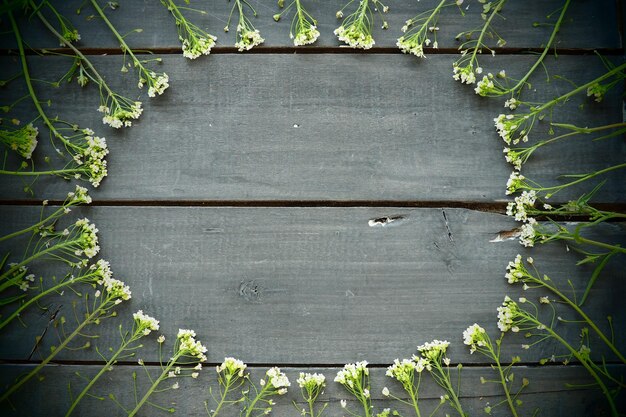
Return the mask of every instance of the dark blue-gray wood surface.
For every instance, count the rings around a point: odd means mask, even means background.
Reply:
[[[220,38],[214,54],[191,62],[181,57],[173,21],[159,1],[121,2],[119,10],[106,12],[122,33],[144,29],[127,37],[130,46],[156,52],[164,61],[154,68],[169,73],[171,88],[161,97],[150,99],[136,87],[135,73],[120,74],[123,59],[113,38],[88,5],[76,16],[77,1],[59,4],[83,34],[80,45],[117,92],[144,102],[145,112],[131,129],[115,130],[101,124],[97,89],[64,85],[58,89],[36,82],[40,99],[52,101],[48,111],[108,138],[110,175],[92,195],[96,206],[77,210],[62,223],[87,215],[99,227],[103,258],[110,261],[116,277],[130,284],[134,298],[118,308],[119,315],[88,331],[99,335],[90,349],[61,352],[58,365],[46,366],[43,382],[34,379],[12,399],[16,410],[0,404],[3,415],[62,416],[70,403],[68,389],[76,393],[84,382],[74,374],[94,375],[103,365],[94,348],[106,349],[118,343],[117,325],[130,323],[130,314],[140,308],[159,319],[169,343],[179,327],[194,329],[208,348],[208,364],[215,365],[226,356],[236,356],[251,364],[255,381],[269,365],[283,365],[294,384],[288,398],[279,398],[273,415],[288,416],[298,413],[290,401],[300,399],[294,382],[299,371],[324,371],[329,385],[321,400],[329,402],[328,416],[342,415],[338,400],[350,398],[332,379],[342,363],[365,359],[374,364],[372,390],[377,410],[403,406],[381,398],[380,390],[387,384],[397,394],[399,387],[382,375],[394,358],[411,357],[417,345],[435,339],[449,339],[452,364],[463,363],[462,397],[472,415],[481,415],[484,405],[502,400],[498,386],[479,382],[494,375],[485,358],[470,354],[462,342],[462,330],[476,321],[497,338],[496,309],[505,295],[539,297],[505,283],[505,265],[518,253],[534,256],[538,268],[566,289],[568,278],[580,294],[592,273],[593,265],[575,266],[581,255],[560,243],[525,249],[514,240],[490,243],[497,233],[520,225],[503,215],[505,182],[512,168],[502,158],[503,143],[494,131],[492,118],[505,111],[502,100],[483,99],[450,78],[457,32],[480,25],[479,4],[472,1],[464,18],[453,6],[442,14],[438,39],[441,50],[422,61],[394,50],[403,21],[433,5],[432,1],[389,2],[389,31],[375,29],[376,47],[368,53],[350,53],[332,35],[341,1],[306,1],[323,35],[316,46],[293,49],[288,37],[289,17],[277,24],[270,16],[278,10],[273,1],[252,1],[260,16],[253,21],[267,42],[249,54],[234,54],[234,26],[227,35],[222,31],[232,3],[217,1],[190,4],[210,13],[188,16]],[[602,74],[606,68],[592,50],[600,50],[615,63],[623,60],[617,1],[574,1],[556,43],[558,58],[548,57],[545,70],[537,71],[522,98],[544,102]],[[546,343],[522,351],[523,336],[504,338],[504,361],[521,354],[523,365],[514,367],[517,381],[526,376],[531,382],[523,398],[526,416],[539,406],[542,416],[605,416],[607,405],[581,366],[538,366],[538,361],[564,352],[556,343]],[[493,57],[485,53],[479,59],[486,72],[503,70],[519,78],[537,56],[516,49],[540,48],[550,35],[551,25],[534,26],[563,3],[553,0],[542,2],[509,2],[496,27],[508,43]],[[544,148],[524,168],[524,175],[545,185],[563,181],[560,174],[588,172],[625,161],[626,143],[622,137],[592,143],[590,136]],[[39,216],[38,200],[62,200],[75,184],[56,178],[38,178],[32,195],[22,192],[22,180],[0,177],[0,235],[32,224]],[[624,298],[626,270],[623,258],[615,257],[598,280],[584,309],[608,333],[606,315],[612,315],[617,346],[626,346]],[[0,336],[0,382],[3,388],[33,363],[25,363],[49,318],[39,309],[31,309]],[[593,126],[624,121],[621,84],[599,104],[581,96],[554,110],[553,121]],[[160,406],[175,401],[180,416],[206,415],[203,404],[215,382],[214,369],[207,365],[199,380],[182,380],[182,389],[154,398]],[[143,372],[133,358],[116,367],[96,387],[95,395],[112,393],[132,405],[131,372]],[[36,79],[56,80],[72,63],[67,57],[30,55],[28,61]],[[594,201],[624,211],[626,184],[620,172],[610,175]],[[29,46],[51,48],[59,46],[34,19],[23,29]],[[616,222],[595,229],[591,236],[626,245],[625,224]],[[121,412],[111,402],[86,399],[78,415],[116,415]],[[423,405],[428,412],[439,402],[440,389],[426,376],[422,389]],[[72,293],[46,299],[44,305],[61,306],[61,315],[72,321]],[[2,106],[27,93],[20,78],[1,90]],[[13,51],[0,58],[0,79],[14,74],[20,68]],[[36,361],[58,342],[58,330],[52,326],[31,361]],[[580,324],[560,322],[555,328],[573,344],[579,340]],[[32,264],[32,272],[47,277],[66,272],[59,263]],[[28,122],[36,116],[26,99],[7,115]],[[36,167],[45,168],[43,157],[53,152],[42,127]],[[159,359],[152,336],[139,356],[152,366]],[[591,338],[592,356],[617,363],[600,341]],[[26,240],[16,239],[0,246],[18,260]],[[558,194],[554,200],[564,201],[590,189],[587,185]],[[369,226],[369,219],[401,216],[387,226]],[[532,133],[532,140],[548,138],[546,120]],[[1,48],[15,48],[13,37],[2,32]],[[556,307],[566,320],[575,318],[565,307]],[[510,415],[502,406],[493,415]],[[612,369],[623,376],[624,368],[615,364]],[[399,207],[406,204],[426,207],[417,209]],[[623,411],[623,394],[616,399]]]

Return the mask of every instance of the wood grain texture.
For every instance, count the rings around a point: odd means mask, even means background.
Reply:
[[[517,381],[527,377],[530,383],[519,397],[523,402],[520,411],[523,415],[530,415],[539,407],[541,415],[579,417],[600,416],[609,411],[600,391],[583,385],[592,382],[584,369],[576,366],[523,367],[519,366],[514,371]],[[7,417],[31,417],[64,415],[70,405],[67,384],[71,382],[73,391],[78,393],[84,382],[73,373],[78,371],[84,378],[94,374],[100,369],[95,366],[47,366],[41,374],[45,379],[41,382],[33,381],[13,398],[15,410],[6,409],[3,415]],[[271,414],[278,417],[298,415],[292,401],[296,401],[299,406],[303,405],[299,390],[295,382],[300,372],[315,372],[326,375],[327,387],[316,403],[318,407],[328,403],[325,415],[340,416],[347,412],[340,405],[340,400],[348,400],[347,408],[358,413],[362,409],[339,384],[332,381],[339,368],[283,368],[293,385],[285,396],[273,397],[276,403]],[[153,395],[152,401],[161,406],[174,407],[178,416],[206,416],[204,401],[210,401],[209,388],[216,390],[217,385],[214,368],[204,368],[196,381],[189,378],[178,378],[181,389]],[[465,411],[474,416],[482,415],[485,405],[493,405],[504,399],[498,385],[479,383],[481,377],[490,379],[495,377],[494,371],[487,367],[464,367],[461,374],[460,399]],[[112,391],[118,400],[127,407],[134,405],[131,372],[138,372],[138,392],[142,394],[147,388],[145,372],[137,366],[122,366],[108,373],[94,386],[92,394],[105,397]],[[371,387],[374,409],[378,413],[384,408],[398,409],[405,417],[415,412],[397,401],[386,399],[381,395],[381,389],[386,386],[395,394],[404,399],[401,386],[384,375],[384,369],[371,369]],[[97,410],[98,415],[117,416],[126,415],[108,398],[101,400],[85,397],[75,415],[92,415]],[[429,375],[424,375],[420,389],[420,408],[422,415],[429,414],[436,407],[443,392],[433,381]],[[28,370],[28,366],[2,365],[0,375],[2,386],[21,372]],[[267,368],[251,368],[251,378],[257,386]],[[239,416],[240,407],[223,408],[220,417]],[[138,415],[142,416],[167,414],[147,405]],[[511,415],[504,404],[493,409],[492,415],[498,417]],[[624,395],[616,397],[621,411],[625,408]],[[619,375],[625,372],[624,367],[610,367],[611,371]],[[437,415],[454,412],[451,408],[443,406]],[[147,368],[155,376],[159,371],[154,367]],[[578,384],[578,388],[565,388],[569,384]],[[171,385],[174,381],[170,379],[165,386]],[[235,399],[238,393],[232,393]],[[215,404],[209,403],[209,408]]]
[[[451,359],[467,363],[484,363],[484,358],[470,354],[462,342],[462,331],[477,321],[496,335],[496,310],[507,293],[515,299],[523,294],[534,301],[540,294],[509,286],[504,278],[505,266],[518,252],[534,256],[537,267],[567,290],[567,278],[580,290],[586,286],[594,266],[574,266],[580,257],[560,244],[544,245],[535,250],[525,250],[515,241],[489,243],[496,233],[517,226],[506,216],[456,209],[445,209],[448,229],[441,209],[345,208],[237,208],[91,207],[71,215],[90,217],[101,231],[102,256],[110,261],[116,277],[130,284],[134,298],[117,309],[127,327],[132,313],[139,308],[161,320],[164,333],[172,338],[179,328],[192,328],[209,347],[209,362],[219,362],[224,356],[235,355],[251,363],[294,364],[336,364],[365,359],[372,363],[387,364],[397,357],[413,354],[417,345],[437,338],[451,341]],[[626,284],[623,257],[610,262],[595,286],[586,309],[605,331],[606,315],[613,315],[617,346],[624,346],[626,312],[621,306]],[[39,309],[33,309],[22,317],[26,327],[13,323],[0,340],[0,359],[26,360],[49,318]],[[532,362],[564,352],[556,344],[546,343],[522,352],[523,334],[504,338],[504,358],[519,354],[524,361]],[[1,213],[8,225],[28,225],[36,215],[36,208],[4,207]],[[116,344],[118,320],[86,331],[102,337],[91,342],[103,349]],[[612,223],[596,229],[593,236],[624,245],[624,224]],[[52,298],[41,305],[58,305],[71,326],[73,293]],[[559,323],[556,328],[572,343],[577,343],[580,325]],[[61,353],[59,359],[98,360],[93,349],[86,350]],[[58,330],[51,328],[35,360],[56,343]],[[387,216],[402,216],[387,226],[369,226],[369,220]],[[43,267],[33,266],[33,274],[52,273],[52,262]],[[594,356],[607,353],[600,342],[593,342]],[[558,314],[571,320],[576,317],[557,305]],[[157,353],[152,349],[143,359],[154,361]]]
[[[474,94],[471,87],[455,82],[451,76],[452,55],[439,55],[423,61],[400,55],[217,55],[208,60],[190,63],[181,57],[167,57],[161,68],[170,75],[171,87],[161,98],[149,99],[135,87],[135,74],[119,77],[120,57],[93,58],[116,90],[144,100],[145,112],[132,128],[119,131],[102,125],[98,95],[93,87],[86,92],[74,85],[41,90],[41,100],[51,100],[50,114],[96,130],[97,135],[106,137],[110,148],[108,177],[94,195],[95,200],[308,201],[314,200],[357,201],[467,201],[490,202],[505,200],[505,183],[513,167],[505,162],[502,152],[504,145],[493,128],[493,118],[504,111],[501,100],[482,99]],[[550,145],[538,151],[524,167],[524,175],[541,184],[552,185],[566,181],[558,176],[567,173],[586,173],[625,161],[626,142],[620,137],[593,143],[589,136]],[[612,91],[601,104],[580,96],[554,109],[553,121],[591,127],[623,121],[619,91]],[[546,61],[548,72],[580,84],[605,73],[598,57],[563,56]],[[525,99],[541,103],[571,90],[568,82],[553,80],[547,85],[543,74],[538,73],[532,80],[533,90],[524,94]],[[486,72],[505,68],[512,77],[519,77],[535,58],[528,56],[491,56],[481,59]],[[620,172],[611,174],[595,201],[624,203],[626,196],[626,185]],[[51,78],[52,73],[62,74],[69,62],[58,58],[31,58],[30,63],[36,77]],[[53,177],[40,179],[34,186],[35,198],[63,198],[69,185]],[[31,198],[21,190],[24,182],[3,176],[0,200]],[[42,157],[53,153],[43,128],[35,162],[39,170],[49,166]],[[557,194],[559,201],[575,198],[592,187],[586,185]],[[25,122],[34,115],[26,100],[13,112]],[[545,120],[532,131],[531,142],[549,137]],[[11,95],[23,97],[19,79],[12,84]],[[52,161],[58,166],[64,162],[53,156]],[[16,67],[6,64],[5,72]]]
[[[585,0],[572,2],[564,24],[555,44],[559,48],[621,48],[621,40],[618,23],[617,4],[612,0]],[[126,39],[131,47],[139,49],[162,48],[180,48],[174,21],[159,1],[145,0],[120,3],[120,7],[116,11],[107,10],[107,14],[120,33],[125,34],[139,28],[141,33],[133,33]],[[533,3],[507,2],[501,19],[495,19],[494,28],[507,42],[506,47],[519,48],[538,48],[545,44],[551,35],[552,24],[558,16],[558,10],[564,2],[560,0],[549,0]],[[83,37],[78,45],[91,48],[118,48],[118,43],[105,25],[95,15],[95,11],[88,3],[77,16],[75,11],[82,2],[70,1],[56,6],[71,20]],[[218,38],[218,46],[232,47],[235,42],[236,16],[228,33],[223,32],[233,3],[225,0],[218,0],[210,2],[191,2],[191,6],[206,11],[206,15],[190,12],[186,14],[189,20]],[[391,8],[386,18],[389,25],[389,30],[381,30],[382,21],[377,17],[373,32],[377,47],[395,47],[397,38],[402,35],[401,28],[406,20],[434,7],[439,1],[423,0],[419,2],[407,1],[384,2]],[[455,6],[444,10],[438,23],[439,30],[437,39],[441,48],[457,48],[460,43],[454,39],[458,33],[479,27],[482,23],[480,16],[482,5],[466,1],[463,6],[464,18]],[[249,2],[254,6],[259,16],[251,20],[266,41],[263,47],[288,47],[293,46],[289,36],[289,27],[293,13],[277,24],[271,17],[280,10],[274,1],[253,0]],[[341,23],[334,15],[347,1],[313,1],[302,2],[308,11],[317,19],[320,38],[314,46],[336,47],[341,45],[332,32]],[[51,37],[36,19],[22,23],[30,47],[58,47],[58,42]],[[14,40],[8,35],[1,39],[0,47],[14,47]],[[0,28],[3,32],[9,30],[5,22]],[[533,27],[535,22],[548,24]],[[495,46],[495,41],[489,40],[489,46]]]

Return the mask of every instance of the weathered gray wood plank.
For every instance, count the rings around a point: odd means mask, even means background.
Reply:
[[[76,84],[56,90],[41,89],[41,99],[53,101],[49,113],[96,130],[96,134],[106,137],[110,148],[108,177],[94,195],[97,200],[259,200],[472,201],[489,202],[505,200],[505,183],[512,169],[501,154],[504,144],[493,128],[493,118],[504,111],[503,101],[478,98],[469,87],[455,82],[451,76],[452,55],[438,55],[420,63],[408,56],[384,55],[330,55],[218,55],[206,61],[189,63],[181,57],[167,57],[161,68],[170,75],[171,87],[163,96],[151,100],[135,87],[135,74],[119,75],[120,57],[93,58],[118,92],[144,100],[145,112],[132,128],[119,131],[102,125],[98,95],[94,87],[83,92]],[[536,153],[526,165],[523,173],[541,184],[555,184],[566,180],[556,178],[565,173],[585,173],[623,162],[626,148],[623,137],[594,142],[589,137],[554,143]],[[554,120],[588,127],[623,121],[619,91],[615,91],[599,104],[581,96],[554,110]],[[563,56],[547,62],[549,72],[581,84],[605,72],[599,58]],[[537,74],[524,98],[541,103],[569,91],[572,85],[559,80],[546,84],[544,74]],[[535,60],[529,56],[489,56],[482,59],[486,72],[503,69],[516,78]],[[597,196],[599,202],[625,202],[626,186],[621,172],[615,172]],[[41,178],[34,186],[35,198],[62,198],[69,185],[55,178]],[[61,74],[70,62],[53,58],[31,58],[30,62],[36,76],[48,78],[55,72]],[[3,177],[0,192],[1,200],[29,198],[22,190],[23,181]],[[53,153],[42,127],[40,150],[36,152],[37,167],[44,170],[48,165],[42,158]],[[545,120],[531,133],[531,142],[549,137]],[[34,116],[29,102],[22,101],[18,115],[25,122]],[[591,187],[587,185],[557,195],[560,200],[577,197]],[[12,84],[11,96],[20,98],[24,93],[18,81]],[[13,71],[15,66],[5,65],[5,72]],[[53,156],[53,163],[63,163]]]
[[[616,2],[609,0],[585,0],[572,3],[565,22],[555,45],[561,48],[619,48],[621,44],[616,7]],[[120,7],[116,11],[107,10],[107,14],[122,35],[140,27],[143,32],[130,35],[126,40],[130,45],[139,49],[154,48],[180,48],[174,21],[159,1],[144,1],[120,2]],[[504,19],[496,19],[493,26],[507,42],[506,47],[539,47],[548,41],[552,28],[549,24],[533,28],[533,23],[553,23],[559,15],[555,13],[550,21],[545,17],[561,7],[563,0],[550,0],[532,3],[507,2],[503,14]],[[56,5],[79,29],[82,37],[79,45],[87,47],[108,48],[118,48],[117,42],[89,5],[83,8],[81,15],[77,16],[75,12],[82,1],[71,1]],[[225,0],[209,2],[191,2],[192,7],[205,10],[208,14],[187,13],[189,20],[218,37],[218,46],[233,46],[235,42],[236,17],[229,33],[223,33],[233,3]],[[373,29],[377,47],[395,47],[396,39],[402,34],[400,30],[406,20],[435,6],[435,0],[422,0],[421,2],[409,1],[385,2],[391,8],[386,18],[389,24],[389,30],[380,30],[381,22],[377,19]],[[441,48],[456,48],[460,43],[454,39],[458,33],[480,26],[482,4],[466,2],[463,6],[466,16],[462,17],[455,7],[444,10],[438,23],[440,30],[437,38]],[[250,1],[260,16],[252,21],[265,39],[265,46],[274,47],[292,46],[289,36],[289,27],[292,15],[277,23],[271,17],[279,11],[275,1]],[[332,31],[341,23],[335,17],[335,13],[348,1],[303,1],[308,11],[317,19],[321,36],[316,46],[340,46]],[[32,47],[56,47],[59,43],[50,36],[37,19],[25,23],[26,39]],[[2,38],[1,47],[15,47],[10,33]],[[4,32],[10,28],[6,22],[0,29]]]
[[[584,369],[578,366],[520,367],[515,368],[515,379],[528,378],[530,383],[519,397],[523,402],[519,412],[523,415],[531,415],[538,407],[541,415],[580,417],[608,414],[607,405],[599,390],[583,385],[592,382]],[[73,391],[79,392],[84,382],[75,376],[74,371],[88,377],[99,371],[98,366],[77,366],[49,366],[41,373],[46,378],[41,382],[33,381],[13,398],[15,410],[5,409],[5,417],[26,416],[31,417],[64,415],[70,404],[67,385],[71,381]],[[349,409],[359,412],[359,406],[339,384],[332,381],[339,368],[283,368],[292,384],[287,395],[273,398],[276,402],[271,415],[280,416],[296,415],[292,400],[303,405],[299,390],[295,382],[300,372],[313,372],[322,373],[326,376],[327,386],[316,405],[329,404],[324,415],[337,416],[347,412],[340,407],[340,400],[347,400]],[[178,416],[207,416],[203,402],[210,399],[208,392],[210,386],[216,392],[217,384],[214,369],[205,368],[196,381],[189,378],[178,378],[181,389],[153,395],[153,402],[161,406],[174,407]],[[465,367],[462,371],[460,398],[465,411],[474,416],[482,415],[485,405],[493,405],[504,399],[498,385],[491,384],[480,384],[480,377],[495,379],[494,371],[485,367]],[[105,396],[112,392],[121,403],[128,407],[134,404],[131,372],[136,371],[138,375],[138,389],[141,394],[147,389],[145,374],[138,366],[119,366],[104,376],[94,387],[92,394]],[[384,398],[380,391],[385,385],[395,394],[401,397],[402,388],[395,382],[384,376],[384,368],[371,370],[371,387],[374,408],[377,413],[384,408],[398,409],[403,415],[413,415],[413,411],[397,401]],[[76,415],[98,415],[117,416],[126,415],[111,401],[85,397],[77,410]],[[423,414],[429,414],[436,407],[443,392],[428,375],[424,375],[420,389],[420,409]],[[28,370],[29,366],[2,365],[0,376],[3,386],[21,372]],[[257,384],[267,368],[251,368],[251,378]],[[509,416],[510,412],[504,404],[493,409],[492,416]],[[239,416],[239,407],[222,408],[221,416]],[[147,406],[138,415],[160,415],[156,409]],[[624,410],[624,394],[617,398],[620,410]],[[612,366],[612,371],[624,374],[624,369]],[[567,383],[578,384],[578,388],[565,388]],[[442,407],[439,413],[452,412],[446,407]],[[159,372],[153,367],[148,367],[153,374]],[[169,380],[167,386],[175,381]]]
[[[506,294],[516,298],[523,294],[534,301],[540,294],[523,292],[520,287],[511,287],[504,278],[506,264],[519,253],[533,256],[540,272],[550,275],[566,291],[569,278],[578,289],[585,288],[594,266],[574,266],[580,257],[560,244],[545,245],[533,250],[525,250],[515,241],[489,243],[496,233],[518,225],[505,216],[458,209],[445,209],[451,239],[441,209],[347,208],[237,208],[91,207],[74,214],[90,217],[101,231],[102,256],[111,262],[114,273],[132,287],[133,299],[117,311],[127,324],[133,311],[140,309],[162,320],[163,332],[171,338],[179,328],[192,328],[209,347],[208,360],[216,363],[229,354],[242,357],[252,363],[302,364],[307,363],[334,364],[365,359],[373,363],[387,363],[399,356],[414,354],[416,345],[435,339],[451,340],[450,358],[466,363],[482,363],[485,359],[470,354],[462,342],[462,332],[475,321],[496,334],[496,310]],[[607,315],[613,315],[617,346],[624,346],[626,311],[621,307],[626,287],[624,259],[616,257],[601,275],[585,308],[604,329]],[[0,359],[27,359],[38,336],[50,319],[36,308],[22,317],[27,328],[14,323],[4,334],[0,342]],[[530,362],[562,352],[557,346],[547,343],[527,351],[519,349],[525,338],[521,335],[505,338],[505,358],[517,353]],[[30,224],[37,215],[38,208],[2,207],[2,232]],[[101,339],[92,342],[104,349],[117,343],[119,320],[113,320],[87,332],[101,334]],[[624,224],[612,223],[597,229],[595,233],[606,241],[625,242]],[[70,292],[42,303],[61,306],[61,315],[73,321],[71,302],[74,298]],[[560,323],[556,327],[573,344],[578,338],[580,326]],[[67,352],[59,356],[67,360],[98,359],[92,350]],[[385,216],[403,216],[387,226],[371,227],[368,221]],[[56,341],[56,330],[50,329],[40,351],[44,353]],[[52,263],[33,268],[33,274],[51,273]],[[594,356],[605,352],[600,342],[592,343]],[[155,360],[156,351],[146,353],[145,360]],[[562,317],[574,317],[557,306]]]

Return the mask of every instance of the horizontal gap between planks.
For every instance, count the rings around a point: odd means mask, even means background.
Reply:
[[[399,54],[403,53],[396,47],[376,47],[366,50],[355,49],[347,46],[327,46],[299,47],[285,46],[283,47],[257,47],[245,52],[245,54]],[[618,56],[625,53],[623,48],[556,48],[556,55],[592,55],[596,53],[603,55]],[[516,55],[539,54],[543,52],[543,48],[493,48],[497,55]],[[172,55],[181,54],[181,47],[163,47],[161,48],[149,48],[138,50],[134,53],[140,55],[147,54]],[[120,48],[79,48],[84,55],[124,55]],[[70,48],[41,48],[33,50],[26,51],[26,55],[45,55],[46,52],[57,55],[74,54]],[[459,54],[459,50],[455,48],[425,48],[424,52],[429,55]],[[234,46],[221,46],[212,48],[211,54],[241,54]],[[0,55],[13,55],[15,50],[11,49],[0,49]],[[555,55],[553,50],[549,55]]]
[[[348,201],[326,200],[265,200],[249,201],[227,200],[155,200],[104,200],[92,202],[89,206],[96,207],[210,207],[275,208],[317,208],[321,207],[336,208],[360,208],[364,207],[377,208],[428,208],[432,209],[447,208],[456,208],[491,213],[505,214],[508,202],[480,202],[440,201],[436,200],[430,201],[386,201],[358,200]],[[593,205],[596,209],[621,213],[626,213],[626,203],[617,204],[613,203],[598,203]],[[0,206],[42,206],[42,200],[10,200],[8,201],[0,201]],[[557,221],[576,220],[576,216],[553,216],[552,219]],[[60,206],[64,202],[60,200],[48,200],[47,206]],[[624,219],[609,219],[608,222],[620,222]],[[564,202],[552,202],[553,206]],[[585,219],[581,215],[577,220]],[[545,218],[538,217],[539,221]]]
[[[276,366],[294,368],[343,368],[345,363],[282,363],[278,364],[261,362],[257,363],[246,363],[248,368],[266,368]],[[48,363],[51,366],[55,365],[68,366],[101,366],[105,365],[105,361],[89,360],[82,361],[78,360],[54,360]],[[560,362],[548,362],[542,365],[537,362],[518,362],[512,366],[519,367],[539,368],[542,367],[558,367],[565,366]],[[27,360],[0,360],[0,365],[38,365],[41,361]],[[463,368],[472,368],[491,367],[494,363],[484,362],[461,364]],[[136,361],[120,361],[115,363],[116,366],[132,367],[139,366]],[[368,363],[368,368],[373,369],[387,369],[390,364],[382,364]],[[623,362],[617,361],[611,361],[595,362],[609,365],[623,365]],[[144,366],[162,366],[159,362],[144,361]],[[214,368],[222,363],[202,363],[203,367]],[[578,362],[572,362],[566,366],[581,366]],[[450,368],[456,368],[459,363],[451,363]],[[501,366],[508,366],[510,363],[501,362]],[[194,367],[195,365],[181,366],[184,367]]]

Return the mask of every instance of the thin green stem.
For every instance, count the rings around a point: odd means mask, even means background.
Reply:
[[[0,170],[0,175],[5,175],[26,176],[52,175],[72,174],[75,173],[83,172],[85,169],[75,168],[71,168],[67,169],[52,170],[42,171],[18,171]]]
[[[582,176],[578,179],[565,184],[549,187],[541,187],[538,191],[562,190],[561,189],[581,183],[587,180],[595,177],[615,170],[620,169],[626,168],[626,162],[621,164],[616,165],[588,174]]]
[[[608,402],[611,410],[611,415],[615,417],[619,416],[616,406],[611,393],[600,377],[588,362],[588,359],[584,357],[550,327],[549,326],[545,326],[548,333],[565,347],[587,370],[597,383]],[[541,324],[537,319],[532,319],[539,325]]]
[[[561,239],[568,240],[572,240],[578,243],[582,243],[591,245],[618,252],[626,254],[626,249],[618,245],[613,245],[602,242],[597,241],[579,236],[560,236]]]
[[[135,333],[130,337],[128,341],[122,343],[119,348],[101,369],[90,381],[81,392],[74,400],[70,408],[65,415],[65,417],[69,417],[82,399],[88,392],[91,388],[103,374],[109,370],[111,366],[115,363],[120,354],[124,352],[130,344],[136,341],[141,337],[141,333]]]
[[[433,363],[441,376],[439,379],[444,382],[444,387],[453,401],[454,407],[461,416],[466,416],[468,415],[464,412],[459,400],[456,392],[449,379],[449,374],[446,374],[438,361],[434,361]]]
[[[12,267],[0,276],[0,281],[5,279],[13,273],[23,266],[36,259],[42,256],[52,252],[59,249],[63,249],[72,245],[77,242],[72,240],[68,242],[60,243],[45,249],[34,254],[17,264]],[[4,291],[7,288],[15,284],[10,280],[1,284],[0,285],[0,292]]]
[[[559,17],[555,25],[551,35],[542,53],[533,66],[529,70],[523,78],[512,88],[504,92],[503,95],[509,92],[513,93],[525,85],[525,84],[528,79],[539,66],[547,54],[550,48],[554,41],[564,19],[565,14],[570,4],[571,0],[566,0]]]
[[[226,397],[227,394],[230,389],[232,379],[229,379],[228,383],[224,385],[224,391],[216,408],[212,414],[211,413],[211,417],[215,417],[217,416],[225,401]]]
[[[245,417],[250,417],[254,411],[256,403],[263,397],[263,395],[267,389],[269,382],[268,382],[255,397],[254,399],[247,408],[246,411]]]
[[[510,394],[507,382],[507,379],[502,368],[499,358],[499,347],[498,349],[498,353],[495,352],[492,345],[491,340],[489,340],[486,347],[490,353],[491,357],[495,362],[497,367],[500,379],[500,383],[502,386],[505,393],[506,399],[512,414],[514,417],[518,417],[518,414]]]
[[[62,342],[50,353],[50,355],[39,364],[31,371],[5,392],[0,398],[0,404],[5,401],[22,386],[34,376],[44,367],[73,340],[73,338],[80,334],[83,329],[84,328],[98,318],[103,312],[100,308],[97,308]]]
[[[564,101],[581,92],[586,90],[587,88],[596,83],[599,83],[617,74],[626,69],[626,63],[614,68],[603,75],[583,85],[578,87],[573,90],[538,107],[532,111],[537,114],[553,106],[560,102]]]
[[[49,216],[42,220],[29,227],[9,234],[4,236],[0,237],[0,242],[7,240],[35,230],[51,220],[51,219],[55,218],[61,214],[65,209],[65,207],[61,207]]]
[[[144,71],[145,69],[139,60],[135,55],[131,49],[127,44],[124,39],[119,33],[114,26],[109,20],[102,9],[98,4],[97,0],[89,0],[101,18],[109,28],[114,35],[117,39],[121,46],[124,52],[130,55],[134,62],[135,66],[140,66]]]
[[[475,59],[476,55],[482,44],[482,41],[487,32],[487,31],[490,26],[493,19],[501,10],[506,2],[506,0],[500,0],[496,5],[483,26],[480,34],[478,38],[470,60],[471,64]]]
[[[604,334],[597,326],[594,321],[590,319],[582,309],[568,297],[555,287],[554,287],[543,281],[533,276],[529,275],[532,281],[546,288],[557,296],[579,314],[583,319],[596,333],[600,338],[611,350],[619,359],[622,363],[626,364],[626,359],[615,346]]]
[[[50,130],[54,136],[64,141],[63,137],[57,130],[43,110],[34,90],[29,70],[22,38],[16,21],[11,10],[9,8],[7,12],[17,43],[20,57],[20,61],[22,65],[24,79],[26,83],[28,91],[33,103],[44,123]],[[8,5],[7,0],[4,0],[4,4]]]
[[[184,351],[179,351],[176,355],[171,358],[159,377],[157,378],[146,393],[131,412],[128,415],[128,417],[132,417],[136,415],[139,410],[140,410],[157,388],[161,381],[165,379],[171,369],[176,363]]]
[[[63,288],[68,286],[86,281],[90,278],[95,277],[95,274],[88,274],[77,278],[79,279],[69,280],[69,279],[38,294],[30,299],[24,303],[15,311],[8,317],[0,323],[0,329],[4,328],[8,324],[17,317],[26,309],[34,303],[35,303],[40,299]]]

